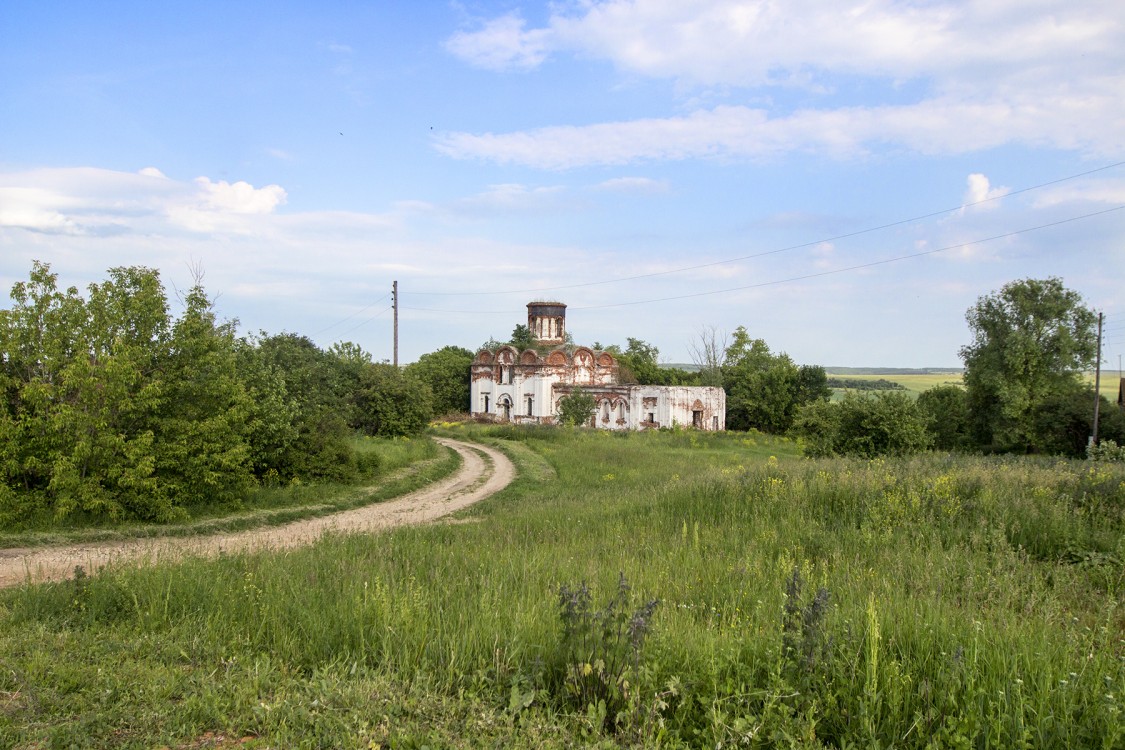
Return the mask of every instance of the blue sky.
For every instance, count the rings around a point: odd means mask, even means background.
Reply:
[[[582,343],[648,340],[666,361],[684,362],[701,331],[729,332],[740,325],[801,363],[861,366],[959,366],[958,348],[970,340],[963,313],[976,299],[1017,278],[1057,276],[1107,316],[1106,361],[1115,368],[1125,337],[1125,5],[1118,0],[1049,0],[773,2],[575,0],[571,2],[84,3],[15,1],[0,7],[0,286],[26,278],[33,259],[49,262],[64,284],[84,287],[120,264],[158,267],[172,296],[200,269],[220,316],[239,319],[241,331],[297,332],[322,344],[353,340],[381,359],[392,357],[390,287],[400,286],[400,359],[406,363],[449,343],[474,349],[490,337],[506,338],[533,298],[567,302],[569,331]]]

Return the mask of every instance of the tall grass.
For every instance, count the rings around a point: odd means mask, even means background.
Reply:
[[[522,466],[538,467],[498,496],[461,514],[465,522],[404,529],[376,536],[330,537],[307,549],[102,573],[70,583],[23,588],[0,596],[0,744],[144,745],[193,742],[208,732],[261,738],[262,746],[344,747],[445,745],[566,746],[596,743],[703,747],[1125,747],[1120,708],[1125,673],[1124,470],[1078,463],[933,455],[891,461],[796,459],[793,444],[763,437],[676,432],[634,434],[490,427],[456,431],[503,442]],[[613,598],[624,575],[638,601],[660,600],[650,614],[644,653],[618,690],[620,719],[608,721],[597,705],[577,707],[556,669],[577,658],[568,649],[558,593],[583,581],[595,603]]]

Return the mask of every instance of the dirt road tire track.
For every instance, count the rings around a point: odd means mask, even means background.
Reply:
[[[311,544],[329,532],[370,533],[397,526],[429,522],[473,504],[506,487],[516,476],[515,468],[503,453],[491,447],[435,437],[439,443],[459,452],[463,465],[451,476],[398,498],[318,518],[307,519],[284,525],[208,536],[149,539],[70,545],[42,548],[17,548],[0,550],[0,587],[67,579],[72,576],[76,565],[92,572],[106,565],[127,563],[140,565],[181,559],[186,556],[215,556],[222,552],[287,548]]]

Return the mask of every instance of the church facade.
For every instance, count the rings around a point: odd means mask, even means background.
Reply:
[[[474,417],[512,423],[553,424],[557,419],[559,401],[579,388],[594,396],[596,408],[591,420],[592,426],[611,430],[644,429],[678,426],[717,431],[725,429],[725,393],[720,387],[632,385],[619,383],[619,366],[612,353],[566,344],[565,304],[557,302],[533,302],[528,305],[528,327],[539,346],[521,351],[510,345],[478,351],[471,366],[471,412]]]

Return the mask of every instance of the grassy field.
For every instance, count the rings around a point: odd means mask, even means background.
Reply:
[[[852,380],[867,381],[886,380],[901,385],[910,396],[915,397],[924,391],[936,386],[949,384],[962,385],[962,379],[960,373],[930,373],[920,374],[916,373],[906,374],[860,374],[836,373],[828,372],[829,377],[837,377]],[[836,398],[842,397],[842,390],[837,389]]]
[[[67,583],[0,592],[0,747],[343,747],[804,747],[1125,748],[1122,700],[1125,677],[1125,468],[1076,462],[938,455],[870,461],[800,459],[793,443],[754,435],[671,432],[632,434],[475,426],[446,431],[503,445],[522,471],[517,483],[448,523],[369,536],[330,537],[309,548],[143,569],[108,570]]]
[[[922,392],[936,386],[949,384],[962,385],[962,376],[958,373],[900,373],[892,370],[886,373],[874,374],[868,372],[858,373],[849,372],[845,367],[839,370],[829,370],[827,374],[832,377],[871,381],[884,379],[901,385],[907,393],[915,397]],[[1102,372],[1099,392],[1113,404],[1117,401],[1119,389],[1119,378],[1116,370]],[[1090,386],[1094,386],[1095,378],[1094,373],[1087,373],[1082,377]],[[834,398],[842,397],[842,391],[838,389]]]

